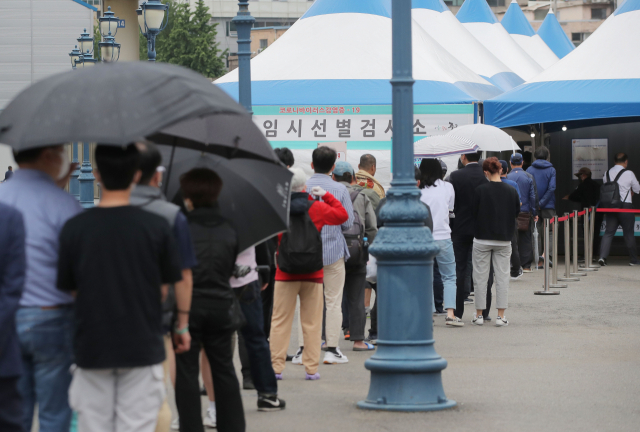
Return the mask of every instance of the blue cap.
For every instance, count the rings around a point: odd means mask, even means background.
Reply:
[[[511,163],[517,165],[521,165],[523,162],[523,158],[522,154],[518,153],[516,153],[512,155],[510,159]]]
[[[353,175],[355,175],[355,173],[353,168],[348,162],[342,161],[338,161],[335,165],[333,172],[334,175],[341,176],[348,172],[349,173]]]
[[[502,166],[502,174],[506,174],[505,175],[508,173],[508,166],[507,162],[503,160],[499,160],[499,161]]]

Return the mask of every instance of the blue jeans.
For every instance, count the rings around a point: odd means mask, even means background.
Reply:
[[[17,329],[21,347],[24,371],[18,383],[18,388],[24,400],[24,431],[31,431],[34,413],[34,406],[38,404],[39,427],[41,431],[52,432],[70,432],[71,410],[68,401],[68,391],[71,380],[70,367],[73,361],[73,308],[69,306],[45,311],[38,307],[19,308],[16,317]]]
[[[456,309],[456,266],[455,257],[452,240],[451,239],[437,240],[436,243],[441,250],[435,258],[441,277],[442,283],[444,287],[444,309]]]

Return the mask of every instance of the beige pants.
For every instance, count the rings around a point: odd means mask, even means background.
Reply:
[[[342,325],[342,301],[346,272],[344,259],[342,258],[332,264],[324,266],[324,293],[326,308],[326,315],[325,334],[327,347],[339,347],[340,334]],[[305,351],[307,345],[305,343]]]
[[[317,283],[300,281],[290,282],[276,281],[274,289],[274,298],[270,339],[271,356],[274,373],[282,373],[285,367],[286,358],[296,306],[296,298],[300,296],[300,313],[301,323],[304,339],[307,343],[303,352],[302,361],[308,374],[315,374],[318,368],[321,346],[322,328],[323,294],[322,284]]]

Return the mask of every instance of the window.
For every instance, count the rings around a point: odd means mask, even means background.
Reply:
[[[445,4],[448,6],[452,6],[457,7],[462,6],[462,5],[464,2],[464,0],[444,0]]]
[[[226,36],[230,36],[234,37],[237,36],[237,31],[235,23],[231,21],[227,21],[226,24]]]
[[[571,39],[573,43],[576,47],[578,46],[588,38],[592,33],[586,32],[588,33],[572,33],[571,35]]]
[[[591,8],[591,19],[594,20],[602,20],[606,19],[606,8]]]
[[[490,7],[504,7],[505,5],[505,0],[488,0],[487,3],[488,3]]]
[[[268,40],[266,39],[260,39],[260,49],[263,50],[267,48],[268,46]]]
[[[548,13],[549,9],[541,8],[540,9],[536,9],[534,12],[534,20],[537,21],[543,21]]]

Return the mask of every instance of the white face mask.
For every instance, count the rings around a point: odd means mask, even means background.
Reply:
[[[66,176],[69,171],[70,164],[70,160],[67,151],[63,149],[63,150],[60,154],[61,159],[62,159],[59,172],[57,177],[57,181],[62,179]]]

